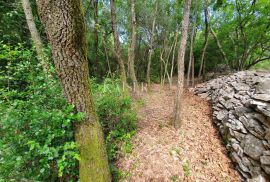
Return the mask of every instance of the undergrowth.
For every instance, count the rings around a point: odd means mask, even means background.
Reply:
[[[0,50],[0,60],[7,64],[0,64],[1,68],[0,77],[0,119],[0,182],[9,181],[33,180],[40,181],[78,181],[78,169],[79,153],[74,138],[74,123],[81,120],[83,113],[74,113],[74,107],[68,104],[63,95],[59,82],[56,78],[46,78],[39,64],[31,50],[24,49],[22,45],[12,47],[5,45],[1,45]],[[107,79],[102,83],[98,83],[92,78],[92,88],[94,99],[98,114],[104,130],[108,155],[113,176],[115,181],[121,178],[122,172],[118,170],[114,163],[117,157],[121,154],[120,149],[125,153],[131,152],[132,148],[131,139],[136,130],[136,114],[132,107],[132,98],[121,90],[117,79]]]

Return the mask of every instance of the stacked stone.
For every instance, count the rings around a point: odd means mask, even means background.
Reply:
[[[246,180],[251,179],[258,179],[263,177],[266,179],[270,179],[270,73],[250,71],[240,72],[231,75],[218,78],[197,86],[193,91],[196,94],[211,101],[213,105],[213,118],[226,144],[227,149],[233,162],[235,162],[237,170],[239,171]]]

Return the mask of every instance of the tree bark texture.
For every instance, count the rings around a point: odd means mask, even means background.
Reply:
[[[34,18],[32,12],[31,5],[29,1],[30,0],[22,0],[22,4],[28,27],[33,41],[36,49],[37,55],[38,58],[41,63],[43,70],[46,75],[49,74],[49,65],[46,59],[46,57],[43,51],[43,44],[42,42],[34,21]]]
[[[186,46],[188,34],[189,22],[189,17],[191,0],[185,0],[184,3],[184,16],[182,22],[182,35],[178,52],[178,56],[177,63],[178,73],[177,88],[175,100],[174,115],[174,119],[173,123],[175,128],[178,129],[180,128],[181,124],[181,117],[182,101],[182,97],[184,81],[184,61]]]
[[[77,112],[84,112],[85,114],[83,121],[76,125],[75,137],[80,153],[80,181],[85,182],[93,182],[100,181],[104,182],[111,181],[103,135],[102,128],[99,122],[94,106],[90,87],[89,72],[86,51],[85,24],[82,9],[82,1],[64,0],[37,0],[37,3],[40,17],[52,46],[53,57],[56,69],[66,98],[67,98],[68,102],[74,105]]]
[[[126,76],[125,67],[122,55],[121,44],[120,46],[119,36],[117,28],[116,12],[115,7],[115,0],[110,0],[111,14],[112,28],[114,40],[115,48],[115,55],[119,65],[120,69],[120,78],[125,88],[125,86],[127,81]]]
[[[130,76],[132,80],[133,84],[134,91],[138,90],[138,84],[135,72],[135,67],[134,63],[135,59],[135,52],[137,37],[137,28],[136,19],[135,4],[135,0],[130,0],[131,10],[131,18],[132,32],[131,37],[128,54],[128,62],[130,66]]]

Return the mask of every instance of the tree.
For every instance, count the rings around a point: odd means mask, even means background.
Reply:
[[[111,14],[112,28],[114,40],[115,47],[114,54],[115,55],[117,60],[120,67],[120,77],[124,87],[126,87],[125,86],[127,82],[125,68],[124,62],[122,54],[121,46],[120,44],[118,32],[117,27],[116,13],[115,6],[115,0],[110,0]]]
[[[184,16],[182,22],[182,35],[178,52],[177,66],[178,70],[177,90],[176,93],[174,111],[174,118],[173,122],[174,126],[176,129],[180,128],[181,124],[181,114],[182,104],[181,106],[183,89],[184,79],[184,61],[186,46],[188,33],[189,21],[190,8],[191,0],[185,0],[184,3]]]
[[[134,62],[135,56],[135,52],[137,37],[137,28],[135,6],[135,0],[130,0],[131,12],[131,20],[132,30],[130,43],[128,53],[128,61],[130,70],[130,76],[132,80],[135,93],[138,88],[137,78],[136,78]]]
[[[111,180],[109,169],[101,124],[99,123],[93,102],[90,86],[89,73],[86,51],[85,26],[82,9],[82,1],[64,0],[38,0],[37,2],[39,14],[46,31],[48,37],[52,46],[52,52],[55,65],[65,96],[69,103],[74,104],[76,112],[84,112],[85,116],[83,120],[75,126],[75,137],[80,153],[80,181],[85,182],[103,181],[106,182]]]
[[[155,33],[156,20],[157,12],[158,4],[156,0],[155,5],[155,9],[154,18],[152,24],[150,39],[150,43],[149,47],[150,46],[148,58],[147,70],[147,74],[146,79],[148,84],[152,83],[151,82],[150,77],[151,65],[153,50],[153,45]]]
[[[46,75],[49,73],[49,65],[47,61],[46,60],[46,56],[44,55],[43,48],[43,44],[42,42],[34,21],[34,19],[31,7],[29,0],[22,0],[22,4],[24,12],[27,22],[28,27],[33,41],[35,46],[38,58],[41,63],[43,70]]]
[[[196,27],[196,21],[197,7],[197,3],[195,0],[195,7],[193,15],[193,27],[191,32],[190,43],[190,47],[189,62],[188,66],[187,79],[187,87],[189,87],[190,83],[190,72],[192,67],[193,57],[194,59],[193,52],[193,43],[195,38],[197,37],[195,37],[196,33],[195,35]],[[193,72],[195,71],[193,70],[192,70]]]
[[[204,16],[205,30],[205,34],[204,32],[205,37],[204,41],[204,45],[201,56],[201,61],[198,77],[201,77],[204,73],[205,63],[205,59],[204,61],[205,57],[206,49],[208,45],[209,30],[208,19],[208,0],[205,0],[204,7]]]

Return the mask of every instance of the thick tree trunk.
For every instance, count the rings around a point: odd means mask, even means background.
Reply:
[[[151,34],[150,41],[150,48],[148,57],[147,72],[146,79],[149,86],[150,86],[151,81],[150,77],[151,67],[152,55],[154,50],[153,49],[153,45],[155,33],[155,28],[156,18],[158,5],[156,1],[155,4],[156,2],[155,9],[154,18],[152,24]]]
[[[29,0],[22,0],[22,4],[26,19],[29,30],[33,41],[35,46],[38,58],[41,63],[43,70],[46,75],[49,74],[49,65],[47,61],[46,57],[43,51],[43,45],[39,34],[35,24],[34,19],[32,12],[31,6]]]
[[[178,75],[177,88],[175,100],[174,117],[174,121],[173,119],[174,126],[176,129],[180,128],[181,124],[181,120],[182,98],[183,89],[184,81],[184,61],[186,46],[188,34],[189,20],[190,6],[191,0],[185,0],[184,3],[184,16],[182,22],[182,35],[178,52],[178,61],[177,59],[178,67]]]
[[[204,75],[205,66],[205,62],[204,60],[206,51],[208,44],[209,31],[208,18],[208,0],[205,0],[204,9],[205,26],[205,36],[204,45],[201,57],[201,62],[198,76],[200,79],[203,73]]]
[[[114,40],[115,48],[116,58],[120,67],[120,78],[124,87],[126,86],[127,81],[126,76],[125,67],[122,55],[122,52],[120,44],[118,32],[117,27],[116,15],[115,4],[115,0],[110,0],[111,14],[112,28]]]
[[[133,84],[133,88],[135,92],[139,89],[138,86],[138,84],[135,72],[135,67],[134,62],[135,56],[135,52],[137,37],[137,30],[136,19],[135,4],[135,0],[130,0],[131,10],[131,18],[132,30],[131,41],[129,46],[128,57],[128,62],[130,66],[130,76],[132,80]]]
[[[77,112],[84,112],[85,114],[83,121],[76,125],[75,137],[80,151],[80,181],[85,182],[91,182],[100,181],[104,182],[111,181],[103,134],[101,125],[99,122],[94,106],[90,87],[89,72],[86,51],[85,26],[81,1],[65,0],[38,0],[37,3],[40,17],[52,46],[53,57],[56,69],[66,98],[67,98],[68,102],[74,105]]]

